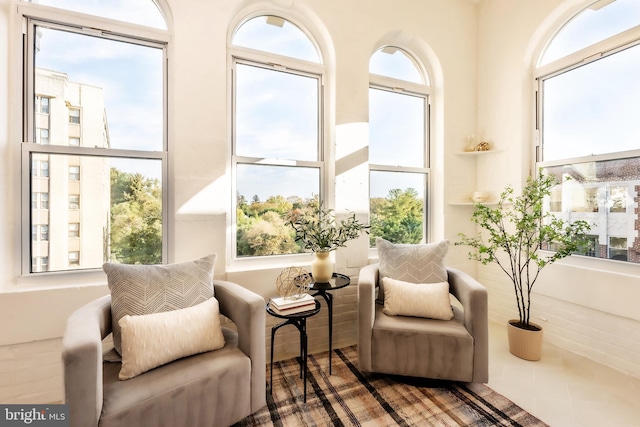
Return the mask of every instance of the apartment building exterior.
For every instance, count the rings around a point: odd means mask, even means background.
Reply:
[[[99,265],[107,259],[109,251],[110,195],[110,167],[108,158],[49,153],[33,153],[31,159],[31,272],[70,270]],[[108,124],[102,88],[70,81],[65,73],[37,68],[35,83],[35,140],[37,144],[47,145],[109,148]]]
[[[583,255],[623,261],[640,262],[640,209],[638,204],[640,191],[640,170],[637,157],[572,164],[547,168],[547,172],[555,175],[559,184],[552,191],[549,203],[549,211],[569,221],[585,220],[592,226],[589,235],[590,245]]]

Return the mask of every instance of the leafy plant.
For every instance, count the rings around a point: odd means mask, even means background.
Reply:
[[[338,225],[335,219],[335,214],[333,209],[323,209],[321,203],[315,206],[312,215],[299,215],[294,211],[286,224],[292,227],[295,231],[295,240],[302,242],[304,248],[314,252],[327,252],[335,250],[339,247],[344,247],[346,242],[359,237],[362,232],[368,233],[369,225],[364,224],[357,220],[354,213],[349,216],[346,220],[341,220]]]
[[[469,258],[480,262],[484,265],[494,262],[507,274],[513,285],[519,314],[519,322],[516,326],[527,329],[535,329],[530,324],[531,293],[541,271],[546,266],[579,250],[588,242],[586,234],[591,228],[587,221],[579,220],[573,222],[565,221],[544,210],[544,199],[551,194],[551,189],[558,183],[554,175],[545,176],[540,170],[537,178],[529,177],[521,195],[515,197],[513,188],[509,185],[501,194],[497,207],[491,208],[482,204],[475,204],[472,220],[481,227],[484,233],[473,237],[460,233],[461,240],[454,245],[467,245],[475,250],[468,253]],[[552,248],[555,252],[541,252],[541,248]],[[499,252],[504,252],[508,258],[500,257]]]

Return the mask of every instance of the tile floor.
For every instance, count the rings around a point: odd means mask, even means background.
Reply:
[[[488,386],[505,396],[552,427],[640,427],[640,378],[634,378],[548,343],[543,344],[542,360],[535,362],[526,361],[509,354],[506,327],[490,321],[489,333],[490,337],[489,359],[490,363],[490,378]]]

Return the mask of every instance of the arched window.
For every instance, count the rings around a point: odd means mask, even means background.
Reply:
[[[265,15],[252,18],[241,24],[232,37],[231,55],[232,59],[232,160],[235,195],[233,253],[236,258],[301,253],[302,249],[295,240],[292,228],[285,225],[288,216],[294,211],[302,212],[322,202],[324,177],[323,111],[324,69],[319,49],[307,33],[290,21],[278,16]]]
[[[53,271],[98,269],[107,261],[136,264],[156,264],[166,261],[166,177],[167,173],[166,100],[166,50],[169,37],[166,21],[153,0],[137,0],[124,3],[119,7],[108,1],[56,1],[42,0],[37,4],[22,2],[18,7],[26,25],[25,44],[23,48],[25,65],[22,151],[23,225],[23,274]],[[46,206],[27,202],[40,193],[48,195]],[[33,238],[33,229],[48,229],[47,240]],[[42,165],[47,165],[46,174],[42,173]],[[71,227],[79,231],[72,236]]]
[[[428,114],[429,110],[429,94],[428,77],[413,56],[397,46],[385,46],[374,53],[370,60],[369,123],[370,201],[370,245],[374,247],[376,236],[397,243],[419,243],[427,238],[427,207],[429,168],[428,150],[429,134]]]
[[[585,219],[592,224],[591,247],[585,249],[584,255],[635,262],[640,262],[640,242],[638,235],[640,220],[637,200],[640,189],[640,122],[638,116],[640,109],[640,82],[637,77],[640,73],[640,3],[633,0],[601,0],[581,11],[556,34],[541,57],[536,74],[538,85],[538,114],[537,127],[540,135],[537,150],[538,166],[555,175],[561,183],[554,191],[553,212],[569,220]]]
[[[161,29],[167,29],[167,25],[165,19],[161,10],[153,0],[134,0],[98,1],[76,0],[32,0],[34,3],[85,14],[103,18],[107,18],[124,22]]]

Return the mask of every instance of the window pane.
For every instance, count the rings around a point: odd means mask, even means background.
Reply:
[[[49,145],[49,142],[48,129],[37,128],[36,131],[36,143],[43,145]]]
[[[40,193],[40,208],[43,209],[49,209],[49,194],[47,193]]]
[[[627,213],[627,188],[620,186],[610,186],[609,189],[609,197],[610,203],[608,204],[610,213]]]
[[[318,160],[319,129],[319,105],[318,101],[319,78],[310,77],[240,64],[236,65],[236,154],[240,156],[289,159],[313,161]]]
[[[546,64],[636,26],[640,23],[640,3],[636,0],[603,0],[590,6],[575,17],[562,28],[553,39],[541,59],[541,65]]]
[[[78,109],[69,109],[69,123],[72,124],[80,124],[80,110]]]
[[[97,1],[75,0],[37,0],[33,2],[45,5],[106,18],[114,19],[146,26],[163,29],[167,28],[164,18],[156,4],[151,0],[107,0]]]
[[[75,238],[79,237],[79,229],[80,231],[79,223],[70,223],[69,226],[69,235],[67,235],[71,238]]]
[[[49,178],[32,177],[31,184],[32,189],[48,189],[48,210],[31,209],[32,226],[40,226],[40,240],[32,243],[31,252],[32,260],[48,255],[48,271],[60,271],[70,267],[89,268],[100,268],[105,261],[135,264],[154,264],[162,262],[162,214],[161,161],[59,155],[47,155],[49,159]],[[70,237],[75,239],[79,251],[70,251],[78,254],[77,260],[70,264],[66,253],[56,248],[70,248]],[[73,168],[92,172],[86,176],[79,173],[78,180],[69,180],[68,171]],[[79,204],[80,197],[84,202],[81,208]]]
[[[162,49],[83,35],[41,27],[36,28],[38,46],[35,57],[36,73],[35,81],[36,93],[50,98],[48,122],[35,124],[39,127],[48,129],[48,143],[54,145],[70,145],[71,138],[79,138],[78,142],[84,146],[159,151],[163,151],[163,53]]]
[[[370,162],[374,164],[415,167],[425,167],[425,98],[421,97],[371,88],[369,92],[369,136],[370,146],[369,150]]]
[[[244,23],[237,31],[233,37],[233,45],[245,47],[295,58],[317,63],[321,62],[317,49],[307,35],[296,26],[288,21],[278,17],[272,16],[259,16]]]
[[[70,194],[69,197],[69,209],[79,209],[80,207],[79,195],[77,194]]]
[[[69,178],[68,176],[69,181],[79,181],[80,179],[80,166],[69,166]]]
[[[375,237],[380,237],[395,243],[419,243],[423,240],[424,232],[424,222],[425,216],[424,212],[426,189],[425,175],[416,173],[392,172],[372,171],[370,175],[370,246],[375,247]]]
[[[73,267],[75,268],[80,266],[80,253],[77,251],[73,251],[68,253],[68,263],[69,267]]]
[[[640,191],[640,157],[593,162],[583,162],[545,168],[545,173],[554,175],[561,184],[555,189],[550,202],[549,210],[553,211],[554,195],[561,191],[562,207],[553,213],[567,221],[586,220],[591,226],[591,234],[597,237],[594,247],[588,251],[591,256],[605,258],[622,259],[622,251],[624,251],[624,259],[633,262],[640,262],[640,256],[634,248],[640,247],[639,233],[640,225],[637,212],[638,204],[637,198]],[[615,248],[611,247],[611,242],[615,242]]]
[[[237,208],[236,212],[237,228],[236,253],[238,257],[296,253],[304,251],[295,240],[295,234],[292,228],[284,225],[293,209],[306,209],[311,203],[318,203],[320,184],[320,168],[289,167],[237,164]]]
[[[627,238],[614,237],[610,237],[609,242],[609,258],[615,260],[628,261],[628,255]]]
[[[640,81],[637,77],[640,73],[640,45],[639,45],[551,78],[544,80],[543,111],[543,135],[544,161],[546,161],[637,149],[640,138],[640,123],[637,113],[640,109]]]
[[[401,49],[392,46],[388,46],[377,51],[373,54],[370,60],[370,72],[375,74],[394,78],[420,84],[425,84],[424,78],[417,65],[411,56]]]

